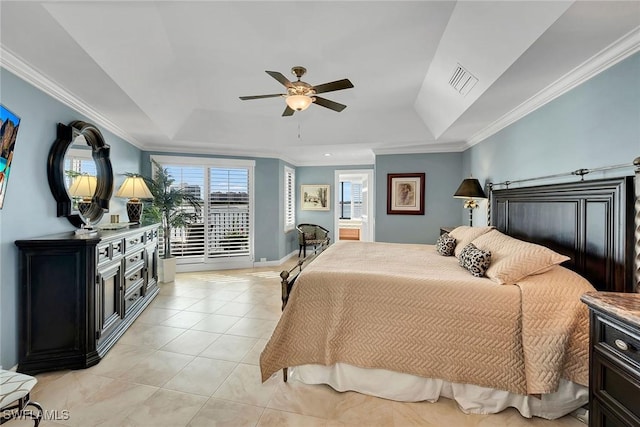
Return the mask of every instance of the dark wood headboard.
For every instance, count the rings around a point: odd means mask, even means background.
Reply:
[[[640,244],[634,240],[634,206],[635,200],[634,177],[625,177],[509,189],[498,189],[491,192],[490,213],[491,223],[504,233],[523,240],[543,245],[572,258],[563,265],[577,272],[587,279],[600,291],[636,292],[634,257],[635,246]]]

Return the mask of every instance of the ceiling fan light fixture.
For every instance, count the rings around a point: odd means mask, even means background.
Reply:
[[[286,97],[286,104],[292,109],[296,111],[302,111],[307,109],[311,104],[313,100],[310,96],[304,95],[290,95]]]

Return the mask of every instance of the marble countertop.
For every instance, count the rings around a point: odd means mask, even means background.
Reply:
[[[640,328],[640,293],[599,292],[587,292],[580,299],[589,306],[600,309],[626,321],[635,327]]]

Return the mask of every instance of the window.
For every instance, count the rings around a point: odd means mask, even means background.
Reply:
[[[65,180],[68,189],[70,187],[75,177],[82,174],[96,176],[97,172],[96,165],[92,157],[92,151],[90,148],[84,149],[74,148],[70,148],[65,156],[64,161]]]
[[[173,185],[186,190],[203,202],[195,222],[184,228],[173,229],[170,241],[172,254],[176,256],[179,264],[209,264],[231,259],[252,261],[253,187],[253,161],[222,159],[167,157],[169,156],[153,156],[169,173],[175,180]],[[194,209],[187,204],[183,209]]]
[[[285,232],[293,230],[295,227],[295,170],[285,166],[284,170],[284,230]]]
[[[92,151],[90,147],[82,147],[80,148],[70,148],[67,152],[64,158],[64,177],[66,188],[71,189],[74,182],[78,176],[83,175],[97,176],[97,168],[92,156]],[[72,209],[76,211],[81,209],[82,196],[72,196]]]
[[[358,219],[362,217],[363,196],[362,191],[362,183],[353,181],[340,181],[340,188],[339,200],[340,208],[340,219]]]

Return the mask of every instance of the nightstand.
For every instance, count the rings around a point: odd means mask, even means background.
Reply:
[[[442,235],[446,233],[449,233],[457,227],[440,227],[440,235]]]
[[[640,294],[605,292],[592,292],[582,296],[581,300],[590,307],[590,406],[589,423],[590,427],[601,426],[640,426]]]

